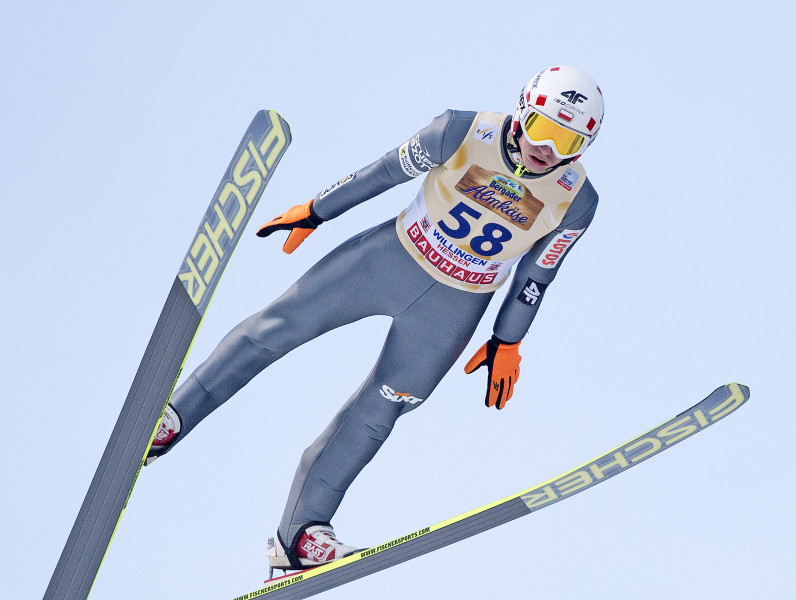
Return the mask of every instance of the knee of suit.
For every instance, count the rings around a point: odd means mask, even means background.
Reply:
[[[367,433],[369,439],[382,443],[387,439],[392,431],[394,424],[394,420],[388,424],[383,424],[375,422],[367,422],[363,423],[363,428]]]
[[[316,323],[315,325],[309,317],[300,321],[264,312],[257,318],[243,324],[242,333],[245,338],[250,344],[274,355],[280,357],[306,342],[324,333]]]

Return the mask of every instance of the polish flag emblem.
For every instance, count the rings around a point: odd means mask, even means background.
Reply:
[[[568,122],[572,120],[574,116],[574,114],[570,112],[563,109],[562,108],[559,112],[558,116]]]

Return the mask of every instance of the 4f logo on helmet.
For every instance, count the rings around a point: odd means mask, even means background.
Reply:
[[[584,102],[584,101],[589,99],[584,95],[575,91],[576,90],[565,91],[560,94],[573,104]]]

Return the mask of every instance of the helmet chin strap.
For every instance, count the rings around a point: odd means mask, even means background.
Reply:
[[[506,137],[506,149],[508,154],[515,164],[514,174],[521,177],[528,171],[522,162],[521,152],[519,146],[519,128],[513,135],[510,129]]]

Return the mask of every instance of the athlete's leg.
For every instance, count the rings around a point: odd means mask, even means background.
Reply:
[[[491,294],[477,294],[460,291],[436,282],[433,287],[405,311],[395,316],[382,352],[374,368],[365,382],[345,404],[322,434],[303,454],[295,476],[279,529],[279,536],[284,548],[293,548],[304,528],[314,523],[329,523],[349,486],[362,469],[373,457],[391,432],[398,417],[422,404],[463,351],[491,298]]]
[[[379,276],[384,269],[385,256],[400,252],[410,261],[397,239],[394,220],[364,232],[341,245],[315,265],[284,294],[265,309],[245,320],[228,333],[204,363],[198,367],[174,393],[171,403],[181,419],[181,431],[175,443],[180,440],[203,419],[227,400],[270,364],[294,348],[337,327],[371,315],[392,313],[403,309],[401,297],[393,290],[396,282]],[[427,278],[412,282],[402,282],[408,295],[420,295],[433,284]]]

